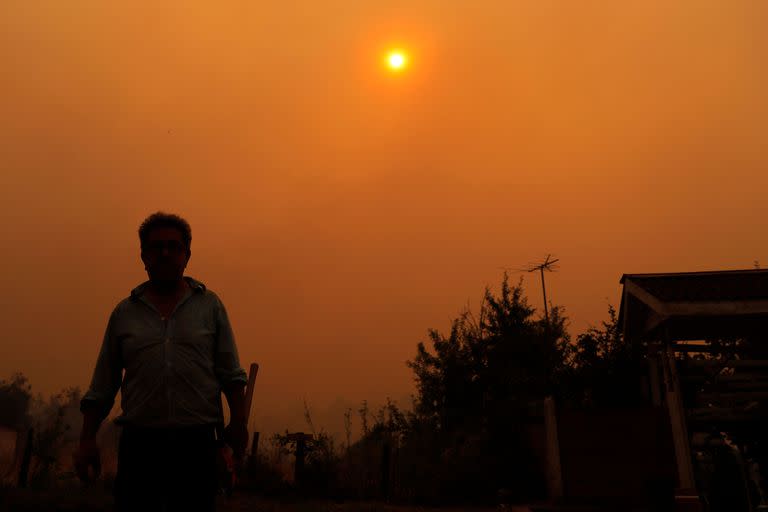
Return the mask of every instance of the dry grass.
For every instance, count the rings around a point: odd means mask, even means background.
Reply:
[[[502,512],[530,512],[530,508],[518,506],[508,506],[504,508],[458,507],[432,507],[400,506],[377,502],[350,502],[338,503],[323,501],[298,501],[290,503],[265,500],[255,496],[239,495],[228,501],[221,501],[218,512],[244,512],[248,511],[269,512]]]
[[[503,512],[529,512],[528,507],[510,506],[504,508],[444,507],[439,508],[425,507],[406,507],[374,502],[352,502],[336,503],[324,501],[282,501],[266,499],[257,496],[237,492],[229,501],[221,497],[217,508],[217,512]],[[0,511],[19,512],[107,512],[112,510],[112,498],[106,490],[89,488],[43,491],[8,489],[0,490]]]
[[[112,510],[112,499],[110,494],[104,490],[79,488],[49,490],[11,489],[0,489],[0,510],[17,512],[41,512],[45,511],[56,512],[104,512]]]

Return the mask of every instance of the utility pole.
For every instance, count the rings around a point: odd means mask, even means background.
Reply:
[[[543,292],[544,307],[546,324],[549,324],[548,311],[545,282],[544,273],[545,270],[551,272],[552,272],[558,267],[554,265],[560,259],[551,259],[551,255],[547,255],[547,256],[544,262],[538,265],[533,265],[526,270],[529,272],[534,272],[538,270],[540,272]]]

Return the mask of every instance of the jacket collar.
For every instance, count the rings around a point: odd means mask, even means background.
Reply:
[[[189,276],[183,276],[183,278],[189,285],[193,293],[201,293],[206,290],[206,286],[201,282]],[[151,281],[147,280],[131,290],[130,296],[132,300],[137,300],[144,292]]]

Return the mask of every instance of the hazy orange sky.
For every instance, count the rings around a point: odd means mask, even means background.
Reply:
[[[159,209],[185,215],[194,230],[189,273],[218,293],[230,312],[243,363],[261,363],[253,414],[263,426],[301,427],[302,398],[340,423],[342,404],[406,397],[414,386],[406,364],[430,326],[443,330],[468,302],[477,307],[486,284],[498,289],[504,267],[518,267],[553,252],[562,266],[547,282],[551,300],[566,307],[573,335],[605,318],[608,303],[618,304],[621,273],[746,268],[768,258],[765,197],[768,186],[768,3],[761,1],[440,1],[127,2],[3,0],[0,4],[0,244],[4,303],[0,313],[5,338],[0,355],[0,379],[23,370],[36,390],[48,394],[68,385],[87,386],[110,310],[146,277],[139,256],[137,228],[145,216]],[[392,45],[407,49],[411,57],[409,70],[394,76],[382,69],[382,53]],[[541,308],[539,276],[522,274],[532,304]]]

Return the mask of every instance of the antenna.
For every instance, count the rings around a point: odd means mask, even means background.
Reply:
[[[544,271],[553,272],[559,267],[554,263],[558,263],[559,259],[551,259],[552,255],[549,253],[543,263],[536,265],[532,265],[527,268],[527,272],[534,272],[538,270],[541,276],[544,303],[545,319],[548,325],[549,324],[547,299],[544,275]]]

